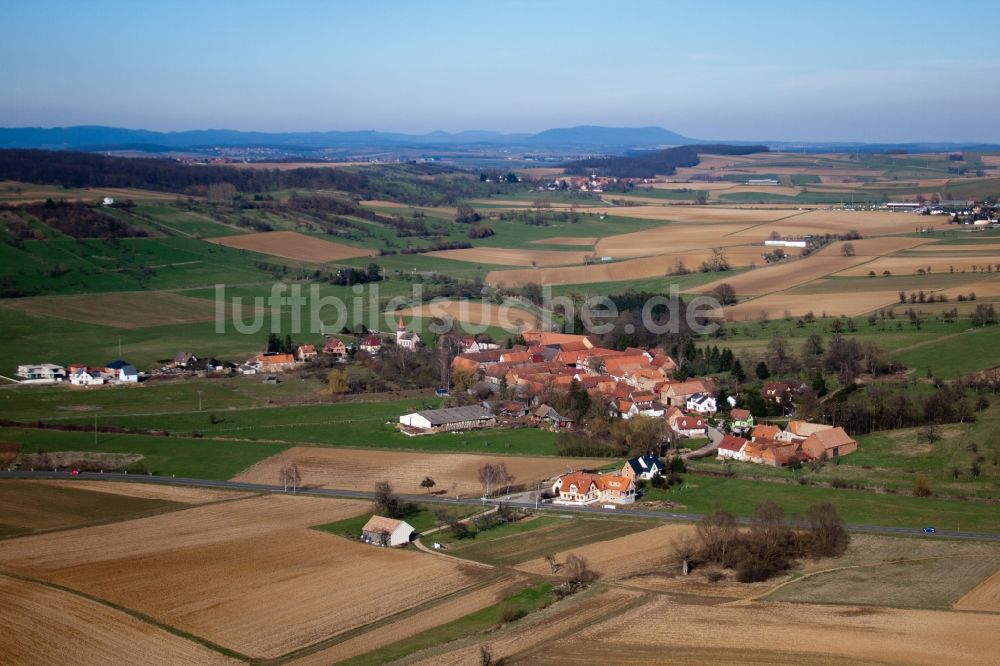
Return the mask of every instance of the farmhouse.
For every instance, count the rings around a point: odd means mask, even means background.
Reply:
[[[362,541],[374,545],[396,547],[408,544],[415,532],[414,528],[407,523],[403,521],[380,516],[372,516],[362,528]]]
[[[421,431],[429,432],[476,429],[494,427],[498,422],[492,411],[480,405],[469,406],[420,411],[400,416],[399,421],[401,426]]]
[[[62,366],[46,363],[42,364],[31,364],[19,365],[17,368],[17,375],[23,379],[29,381],[61,381],[67,378],[67,370]]]
[[[652,453],[630,459],[623,465],[621,476],[634,480],[649,480],[662,474],[663,470],[663,465],[658,457]]]
[[[833,426],[813,423],[802,420],[790,420],[780,439],[784,439],[788,441],[803,441],[812,435],[825,430],[831,430]]]
[[[857,441],[852,438],[840,427],[836,427],[814,433],[802,442],[801,449],[812,459],[818,459],[824,457],[835,458],[855,452],[857,448]]]
[[[754,427],[751,433],[751,439],[755,441],[762,439],[774,440],[778,438],[781,430],[778,426],[769,424],[759,424]]]
[[[635,502],[635,484],[631,478],[615,475],[599,475],[582,472],[577,472],[560,477],[552,487],[553,494],[557,494],[558,498],[553,500],[553,504],[578,505],[586,505],[600,502],[604,503],[623,504]]]

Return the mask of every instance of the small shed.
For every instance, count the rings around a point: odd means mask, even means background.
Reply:
[[[408,544],[415,532],[414,528],[404,521],[373,515],[362,528],[362,541],[374,545],[395,547]]]

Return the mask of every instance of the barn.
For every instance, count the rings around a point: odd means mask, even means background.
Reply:
[[[415,532],[414,528],[404,521],[373,515],[362,528],[362,541],[374,545],[395,547],[408,544]]]
[[[428,432],[460,430],[466,430],[493,427],[497,424],[496,416],[488,409],[480,405],[468,406],[420,411],[400,416],[399,423],[405,427]]]

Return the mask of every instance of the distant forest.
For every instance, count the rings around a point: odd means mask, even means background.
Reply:
[[[83,152],[27,150],[0,150],[0,179],[73,188],[96,187],[138,188],[172,192],[183,195],[205,195],[211,186],[229,183],[241,194],[256,194],[278,190],[337,190],[351,193],[362,199],[386,199],[422,205],[449,204],[462,198],[479,197],[509,192],[512,186],[504,183],[484,183],[468,174],[443,165],[427,163],[348,168],[308,167],[287,170],[242,168],[220,165],[200,165],[184,164],[170,159],[114,157]],[[421,177],[431,175],[442,177],[431,179]]]
[[[769,151],[764,145],[738,146],[720,144],[716,145],[700,145],[680,146],[633,156],[590,158],[565,164],[566,173],[577,175],[588,175],[592,174],[623,178],[648,178],[657,175],[670,175],[675,173],[677,167],[693,167],[699,163],[698,154],[733,155],[742,155]]]

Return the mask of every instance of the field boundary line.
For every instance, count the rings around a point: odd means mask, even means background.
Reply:
[[[7,571],[0,570],[0,575],[11,579],[34,584],[77,596],[120,612],[179,637],[202,646],[225,656],[245,662],[252,662],[253,658],[199,636],[162,622],[144,613],[82,591],[49,581]]]

